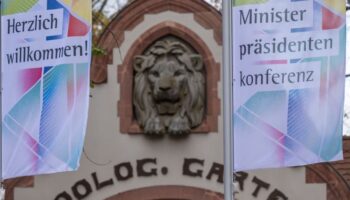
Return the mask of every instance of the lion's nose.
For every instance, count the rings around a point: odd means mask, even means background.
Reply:
[[[171,88],[170,85],[163,85],[165,86],[160,86],[160,90],[165,91],[169,90]]]
[[[171,87],[171,81],[168,79],[162,79],[159,84],[159,89],[163,91],[166,91],[170,89]]]

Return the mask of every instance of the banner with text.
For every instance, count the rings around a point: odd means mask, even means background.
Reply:
[[[345,4],[344,0],[235,0],[232,15],[233,28],[234,104],[234,171],[262,168],[296,166],[342,159],[342,127],[344,98],[346,31]]]
[[[2,85],[3,89],[2,98],[2,153],[1,178],[5,179],[15,177],[51,173],[74,170],[78,168],[86,131],[89,97],[89,74],[91,51],[91,0],[2,0],[1,15],[1,49]]]

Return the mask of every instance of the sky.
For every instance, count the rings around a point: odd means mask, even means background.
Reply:
[[[124,6],[127,2],[127,0],[109,0],[108,1],[106,5],[107,6],[105,7],[109,9],[106,9],[106,11],[105,15],[106,14],[108,16],[110,16],[114,14],[117,9],[118,11],[118,7],[120,4],[120,6]],[[116,2],[118,1],[119,3],[119,5]]]
[[[108,8],[105,13],[108,17],[109,16],[113,15],[116,10],[118,10],[118,6],[120,5],[120,6],[124,6],[127,2],[127,0],[112,0],[108,0],[106,7],[107,8]],[[211,0],[204,0],[208,2]],[[118,1],[119,3],[119,5],[116,2]]]

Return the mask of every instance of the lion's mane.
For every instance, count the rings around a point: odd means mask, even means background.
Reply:
[[[157,102],[155,102],[152,96],[152,90],[148,78],[148,73],[159,60],[158,58],[165,56],[171,56],[175,58],[178,63],[185,66],[187,73],[186,77],[185,94],[184,98],[181,101],[181,107],[178,111],[181,117],[187,117],[189,122],[189,127],[193,128],[201,124],[204,116],[205,108],[205,82],[203,74],[203,63],[202,58],[200,55],[189,52],[187,47],[179,42],[169,41],[166,40],[155,43],[144,55],[134,57],[134,68],[135,72],[133,98],[134,111],[136,116],[137,121],[141,127],[145,127],[148,120],[155,117],[159,117],[156,107]]]

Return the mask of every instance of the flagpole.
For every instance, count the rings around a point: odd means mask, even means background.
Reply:
[[[2,169],[2,130],[2,96],[3,92],[2,85],[2,5],[2,0],[0,0],[0,113],[1,117],[0,126],[0,200],[4,200],[5,198],[5,190],[3,181],[2,176],[3,178]]]
[[[223,97],[224,133],[224,192],[225,200],[230,200],[234,199],[233,176],[233,154],[232,129],[232,125],[233,121],[232,118],[233,113],[232,104],[232,96],[233,91],[232,89],[233,85],[232,72],[232,34],[231,36],[232,29],[232,0],[223,0]]]

